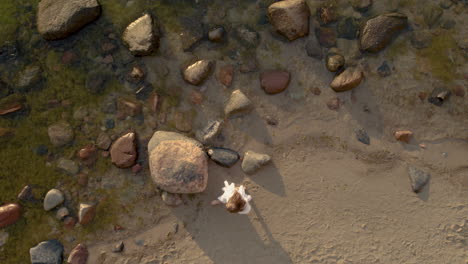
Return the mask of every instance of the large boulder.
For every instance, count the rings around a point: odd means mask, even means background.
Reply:
[[[203,150],[202,145],[197,141],[174,132],[158,131],[154,133],[148,144],[149,162],[150,171],[153,181],[157,184],[159,188],[171,193],[199,193],[204,191],[207,185],[208,177],[208,173],[207,156]]]
[[[82,28],[82,27],[96,19],[100,15],[101,9],[97,0],[43,0],[38,3],[37,23],[37,27],[40,34],[47,40],[52,40],[65,38]]]
[[[287,38],[291,41],[304,36],[308,35],[309,31],[309,21],[310,11],[308,6],[305,0],[283,0],[285,1],[276,2],[269,6],[268,11],[269,20],[278,32]]]
[[[123,40],[127,45],[131,53],[138,56],[142,56],[151,54],[154,50],[158,48],[159,44],[159,31],[154,29],[153,24],[153,19],[149,14],[145,14],[127,26],[127,27],[123,34]]]
[[[375,53],[385,48],[398,33],[402,30],[407,27],[408,23],[408,19],[405,15],[398,13],[387,13],[370,19],[366,21],[361,29],[360,34],[360,46],[361,50]]]
[[[63,264],[63,253],[64,249],[62,244],[57,240],[49,240],[41,242],[36,246],[30,249],[30,256],[31,264]]]

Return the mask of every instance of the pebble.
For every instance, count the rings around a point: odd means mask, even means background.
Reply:
[[[0,116],[1,116],[21,111],[25,108],[24,99],[24,97],[20,95],[14,94],[13,94],[1,99],[0,100]]]
[[[402,130],[400,131],[396,131],[394,134],[395,139],[399,141],[401,141],[407,143],[411,140],[413,133],[411,131],[407,130]]]
[[[453,88],[453,92],[456,96],[463,97],[465,96],[465,89],[462,85],[458,85]]]
[[[132,168],[132,171],[134,174],[138,174],[140,171],[141,173],[142,167],[140,164],[135,164]]]
[[[429,173],[423,171],[416,168],[417,167],[409,166],[408,168],[408,172],[410,179],[412,188],[415,193],[419,193],[429,181],[431,176]]]
[[[122,241],[120,242],[113,247],[112,252],[115,253],[119,253],[123,251],[124,249],[124,242]]]
[[[93,219],[95,215],[96,209],[96,205],[92,204],[84,203],[80,203],[79,208],[78,216],[79,222],[82,225],[86,225],[90,223]]]
[[[29,201],[33,201],[34,199],[32,188],[30,185],[26,185],[26,187],[25,185],[19,194],[18,194],[17,198],[22,201],[25,202]]]
[[[391,71],[390,67],[386,61],[385,61],[380,65],[382,66],[379,66],[377,70],[378,74],[382,77],[387,77],[391,75]]]
[[[8,128],[4,128],[0,127],[0,141],[3,141],[9,139],[15,135],[13,134],[15,134],[13,129]],[[36,153],[37,155],[37,151],[35,151]]]
[[[166,191],[162,192],[161,197],[164,203],[169,206],[173,206],[175,207],[181,205],[183,202],[179,194],[176,194],[165,192]]]
[[[364,129],[360,128],[355,130],[356,138],[359,141],[364,144],[369,145],[370,145],[370,138],[367,133]]]
[[[66,217],[65,218],[63,222],[64,222],[64,227],[68,229],[73,229],[75,227],[76,223],[76,219],[74,217],[68,216]]]
[[[242,45],[247,48],[254,48],[258,46],[260,42],[260,37],[259,33],[247,26],[243,25],[240,26],[235,29],[235,36]]]
[[[193,90],[192,90],[190,94],[190,102],[191,102],[196,105],[200,105],[203,101],[203,94],[197,91]]]
[[[320,60],[323,58],[323,52],[317,39],[314,35],[307,40],[305,47],[307,55],[310,57]]]
[[[42,71],[40,67],[36,65],[29,65],[24,69],[18,73],[17,78],[16,76],[15,87],[21,92],[27,92],[27,91],[38,83],[39,83],[41,79],[41,75]]]
[[[441,153],[442,157],[447,158],[448,157],[448,153],[447,152],[443,152]]]
[[[62,207],[57,211],[56,215],[59,220],[62,220],[69,215],[69,211],[68,208],[64,207]]]
[[[117,46],[110,42],[106,42],[101,45],[102,52],[103,51],[105,53],[110,53],[116,50],[117,48]]]
[[[208,164],[206,152],[202,148],[202,144],[195,140],[178,133],[162,131],[156,131],[148,143],[149,165],[151,176],[156,185],[163,190],[172,193],[198,193],[202,192],[206,189],[208,178]]]
[[[337,111],[340,107],[342,103],[340,99],[336,97],[332,98],[326,102],[327,107],[331,110]]]
[[[208,36],[209,40],[213,42],[219,42],[223,41],[223,39],[225,32],[224,28],[221,26],[219,26],[209,31]]]
[[[326,65],[327,69],[331,72],[336,72],[340,70],[344,65],[345,63],[345,57],[339,54],[329,54],[327,57],[326,61]]]
[[[131,53],[136,56],[144,56],[152,54],[159,46],[159,31],[153,27],[153,19],[150,14],[145,14],[127,26],[123,34],[122,38],[128,47]]]
[[[104,150],[108,150],[112,142],[112,141],[108,134],[104,133],[100,133],[96,141],[96,145],[99,149]]]
[[[150,100],[151,111],[154,113],[157,113],[159,104],[160,102],[160,96],[156,93],[155,93],[151,95],[149,100]]]
[[[79,159],[81,160],[83,164],[90,166],[94,164],[96,162],[97,158],[97,148],[93,145],[88,145],[83,148],[79,150],[78,155]]]
[[[48,127],[48,132],[49,138],[51,142],[54,146],[59,147],[66,145],[72,142],[74,137],[73,129],[72,128],[70,124],[64,121],[60,121],[58,122],[53,124]]]
[[[230,149],[224,148],[214,147],[207,149],[207,152],[210,158],[216,163],[221,166],[229,168],[233,166],[238,161],[240,157],[238,153]]]
[[[242,170],[247,174],[252,174],[256,172],[271,161],[271,157],[269,155],[265,154],[257,153],[252,151],[249,151],[245,152],[243,160],[241,166]]]
[[[357,11],[362,12],[366,12],[372,6],[373,2],[373,0],[352,0],[351,3],[352,7]]]
[[[22,210],[20,205],[15,203],[9,203],[11,204],[7,204],[0,206],[0,228],[3,228],[11,225],[15,223],[20,219]]]
[[[348,68],[334,78],[330,85],[331,88],[336,92],[342,92],[350,90],[358,86],[361,82],[364,77],[364,75],[362,71],[358,69],[354,68]]]
[[[84,173],[80,173],[78,176],[78,184],[83,187],[86,187],[88,183],[88,175]]]
[[[127,116],[134,117],[141,114],[142,112],[142,106],[140,102],[130,98],[120,98],[117,103],[117,105],[118,115],[122,117],[126,118]]]
[[[110,55],[106,55],[101,61],[102,63],[107,64],[112,64],[114,61],[113,56],[109,54]]]
[[[74,175],[78,173],[79,171],[79,166],[73,161],[68,159],[62,158],[61,158],[58,160],[57,167],[58,168],[69,174]]]
[[[278,120],[277,119],[273,117],[268,115],[268,116],[265,117],[265,119],[268,125],[275,126],[279,125],[278,124]]]
[[[315,33],[318,41],[320,45],[324,47],[329,48],[336,46],[336,40],[337,36],[336,32],[332,28],[322,27],[318,27],[315,29]]]
[[[183,76],[185,81],[193,85],[198,85],[202,84],[204,80],[208,78],[211,72],[214,65],[214,62],[209,60],[200,60],[188,66],[183,72]]]
[[[338,22],[337,27],[337,36],[338,38],[342,38],[350,40],[356,39],[359,27],[359,23],[358,20],[352,17],[345,17]]]
[[[85,264],[87,263],[89,254],[87,248],[84,244],[78,244],[75,248],[71,249],[73,250],[71,251],[67,261],[70,264]]]
[[[315,87],[311,89],[311,91],[314,95],[318,96],[322,93],[321,92],[320,88],[316,87]]]
[[[231,65],[226,65],[222,67],[221,67],[218,73],[218,79],[220,83],[227,87],[230,87],[232,83],[233,79],[234,71],[234,67]]]
[[[136,141],[136,134],[133,132],[128,132],[122,136],[117,139],[111,146],[110,151],[111,160],[117,167],[122,168],[127,168],[131,167],[135,164],[137,156]]]
[[[370,19],[365,22],[362,28],[359,41],[361,50],[370,52],[374,53],[378,52],[386,47],[397,34],[405,28],[406,28],[408,24],[408,20],[407,16],[399,13],[386,13]]]
[[[271,71],[266,71],[261,74],[260,79],[261,86],[265,93],[270,94],[275,94],[283,92],[288,86],[290,81],[290,74],[288,71],[278,70],[269,70]]]
[[[234,115],[237,114],[249,112],[253,107],[253,105],[250,99],[248,99],[246,95],[239,90],[234,90],[236,91],[233,91],[227,103],[226,104],[224,111],[226,117],[229,117]]]
[[[239,71],[242,73],[250,73],[258,71],[258,63],[255,57],[248,57],[248,58],[243,60],[240,66]]]
[[[197,132],[196,136],[198,140],[204,144],[208,144],[209,143],[216,138],[221,131],[223,126],[224,122],[223,120],[213,120],[208,123],[206,127],[205,127],[201,130]]]
[[[338,17],[337,12],[335,7],[331,5],[323,5],[319,7],[318,7],[316,12],[317,16],[317,19],[320,24],[320,25],[324,25],[337,21]]]
[[[276,30],[279,33],[291,41],[304,36],[308,35],[309,31],[309,23],[310,11],[308,6],[305,0],[290,0],[286,1],[275,2],[268,7],[268,15],[270,22]]]
[[[429,102],[437,106],[441,106],[450,96],[451,95],[451,91],[447,89],[439,87],[438,87],[434,89],[431,94],[428,98],[428,102]]]
[[[59,205],[63,203],[64,199],[64,195],[63,194],[60,190],[56,189],[52,189],[48,191],[44,199],[44,210],[49,211],[53,209]]]
[[[30,256],[31,264],[63,264],[63,254],[64,248],[62,244],[57,240],[48,240],[39,243],[38,245],[30,249]]]
[[[37,19],[36,23],[39,33],[47,40],[53,40],[66,38],[86,25],[98,18],[101,12],[101,8],[97,0],[83,0],[79,1],[57,0],[43,0],[38,3]]]

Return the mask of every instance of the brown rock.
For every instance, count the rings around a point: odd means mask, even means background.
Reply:
[[[184,70],[183,74],[184,80],[193,85],[200,85],[210,74],[212,70],[214,62],[207,60],[200,60],[190,65]]]
[[[227,87],[230,87],[232,83],[233,80],[234,68],[232,65],[226,65],[222,67],[221,67],[218,73],[218,79],[220,83]]]
[[[340,99],[335,97],[326,102],[328,103],[326,103],[328,108],[331,110],[337,111],[340,107],[342,103]]]
[[[190,101],[194,104],[198,105],[202,103],[203,99],[203,95],[200,92],[193,90],[190,95]]]
[[[89,254],[87,248],[84,244],[78,244],[71,252],[68,258],[67,262],[70,264],[86,264]]]
[[[33,195],[32,188],[30,185],[26,185],[26,187],[25,185],[19,194],[18,194],[17,198],[22,201],[30,201],[34,199]]]
[[[330,85],[331,88],[336,92],[342,92],[350,90],[358,86],[361,82],[364,76],[363,72],[357,69],[353,68],[348,68],[345,70],[340,74],[334,78]]]
[[[145,75],[145,74],[144,70],[140,67],[138,66],[134,66],[131,71],[128,75],[128,80],[133,82],[135,83],[139,82],[144,79]]]
[[[315,31],[317,39],[321,46],[323,46],[329,48],[336,46],[336,42],[337,34],[334,29],[325,27],[317,27]]]
[[[134,174],[138,174],[140,171],[141,173],[142,167],[140,164],[135,164],[132,168],[132,171]]]
[[[74,136],[73,130],[70,124],[64,121],[60,121],[58,122],[53,124],[48,127],[48,134],[51,142],[54,146],[58,147],[63,146],[68,144],[73,140]]]
[[[321,25],[325,25],[330,23],[336,21],[338,17],[336,11],[336,9],[332,6],[324,6],[317,8],[317,16],[318,20]]]
[[[95,215],[96,210],[96,206],[94,204],[90,204],[82,203],[80,205],[78,216],[80,225],[86,225],[90,223],[93,219]]]
[[[270,70],[272,71],[267,71],[262,73],[260,78],[261,86],[267,94],[275,94],[279,93],[283,91],[288,87],[290,79],[290,73],[286,71],[276,70]]]
[[[0,100],[0,116],[2,115],[6,115],[10,113],[16,112],[22,110],[24,107],[24,98],[21,96],[14,94]]]
[[[112,145],[110,149],[111,160],[117,167],[122,168],[128,168],[134,165],[137,157],[136,140],[136,134],[133,132],[129,132],[122,136],[117,139]]]
[[[454,87],[453,92],[456,96],[463,97],[465,96],[465,89],[462,85],[458,85]]]
[[[13,136],[14,134],[14,130],[9,128],[4,128],[0,127],[0,140],[5,138],[9,138]]]
[[[72,229],[74,228],[76,224],[76,220],[75,218],[71,216],[67,216],[64,220],[64,227],[67,229]]]
[[[80,173],[79,175],[78,173],[78,184],[83,187],[86,187],[88,183],[88,175],[84,173]]]
[[[409,142],[413,134],[411,131],[407,130],[403,130],[401,131],[396,131],[394,134],[396,140],[401,141],[406,143],[410,143]]]
[[[13,224],[18,221],[21,216],[21,207],[19,204],[11,203],[12,204],[8,204],[1,206],[0,207],[0,228],[4,228],[5,227]]]
[[[269,6],[268,11],[269,20],[275,28],[277,32],[281,34],[287,38],[291,41],[304,36],[308,35],[309,29],[309,21],[310,11],[308,6],[305,0],[286,0],[284,1],[276,2]]]
[[[142,107],[141,103],[136,101],[132,99],[124,98],[120,98],[118,101],[118,106],[117,104],[118,111],[120,114],[126,117],[127,116],[133,117],[139,115],[142,111]]]
[[[97,159],[97,148],[93,145],[89,145],[79,150],[78,155],[83,164],[90,166],[90,165],[94,164]]]
[[[396,35],[408,25],[408,20],[406,16],[402,14],[396,13],[388,13],[369,19],[363,26],[360,32],[360,39],[359,41],[361,50],[371,52],[377,52],[381,50],[387,46]]]

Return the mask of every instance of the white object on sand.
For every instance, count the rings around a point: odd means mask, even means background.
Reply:
[[[234,183],[229,184],[227,181],[224,181],[224,185],[226,186],[221,189],[225,192],[220,196],[219,195],[218,200],[224,204],[226,204],[236,191],[240,194],[242,198],[246,203],[244,209],[241,211],[237,213],[241,214],[247,214],[250,212],[251,208],[249,201],[253,200],[251,196],[246,194],[245,192],[245,188],[242,184],[237,188],[236,188]]]

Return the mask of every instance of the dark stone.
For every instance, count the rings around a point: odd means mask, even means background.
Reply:
[[[321,47],[317,40],[317,38],[312,36],[307,41],[305,47],[307,54],[310,57],[320,60],[323,58],[323,52]]]
[[[48,153],[48,149],[46,145],[40,145],[34,149],[34,151],[37,155],[42,156],[46,155]]]
[[[352,0],[351,3],[352,7],[357,11],[361,12],[365,12],[372,6],[373,2],[373,0]]]
[[[204,35],[203,27],[201,23],[200,24],[199,19],[187,17],[184,17],[180,19],[180,20],[182,27],[182,32],[178,35],[180,35],[182,47],[184,52],[190,51],[194,49],[199,42],[200,42]]]
[[[362,129],[356,129],[355,132],[357,140],[364,144],[369,145],[370,145],[370,139],[367,133],[364,129],[360,128]]]
[[[34,198],[32,188],[30,185],[26,185],[26,187],[25,185],[19,194],[18,194],[17,198],[22,201],[25,202],[34,200]]]
[[[124,244],[122,240],[121,242],[120,242],[113,247],[112,252],[114,253],[118,253],[122,252],[124,248]]]
[[[402,30],[408,26],[408,20],[407,16],[399,13],[388,13],[372,18],[365,22],[360,32],[360,46],[361,50],[375,53],[385,48],[398,33]]]
[[[207,153],[211,159],[212,160],[219,165],[225,167],[231,167],[238,161],[240,157],[238,153],[230,149],[213,147],[213,148],[208,149]]]
[[[391,71],[392,72],[390,67],[386,61],[385,61],[380,65],[377,70],[378,74],[382,77],[386,77],[391,75]]]
[[[153,91],[153,87],[152,84],[148,83],[143,83],[145,84],[140,85],[138,89],[135,91],[135,95],[137,100],[147,100]]]
[[[429,173],[423,171],[411,166],[408,167],[408,172],[410,179],[412,188],[415,193],[419,193],[429,181],[431,176]]]
[[[336,46],[336,38],[337,36],[335,31],[333,28],[321,27],[317,27],[315,31],[317,38],[318,42],[323,46],[329,48]]]
[[[429,102],[437,106],[441,106],[450,96],[451,95],[451,91],[447,89],[438,87],[439,88],[435,88],[431,94],[428,99],[428,103]]]
[[[31,264],[62,264],[63,260],[63,253],[64,249],[62,244],[57,240],[50,240],[46,241],[40,242],[37,246],[30,249],[30,256]]]
[[[0,47],[0,63],[3,63],[15,60],[18,56],[19,52],[18,53],[18,49],[15,43],[7,42]]]
[[[106,119],[106,121],[105,125],[107,129],[113,129],[115,127],[115,123],[114,119]]]
[[[345,17],[338,22],[337,27],[337,32],[338,38],[343,38],[351,40],[356,39],[359,25],[357,19],[356,19],[352,17]]]

